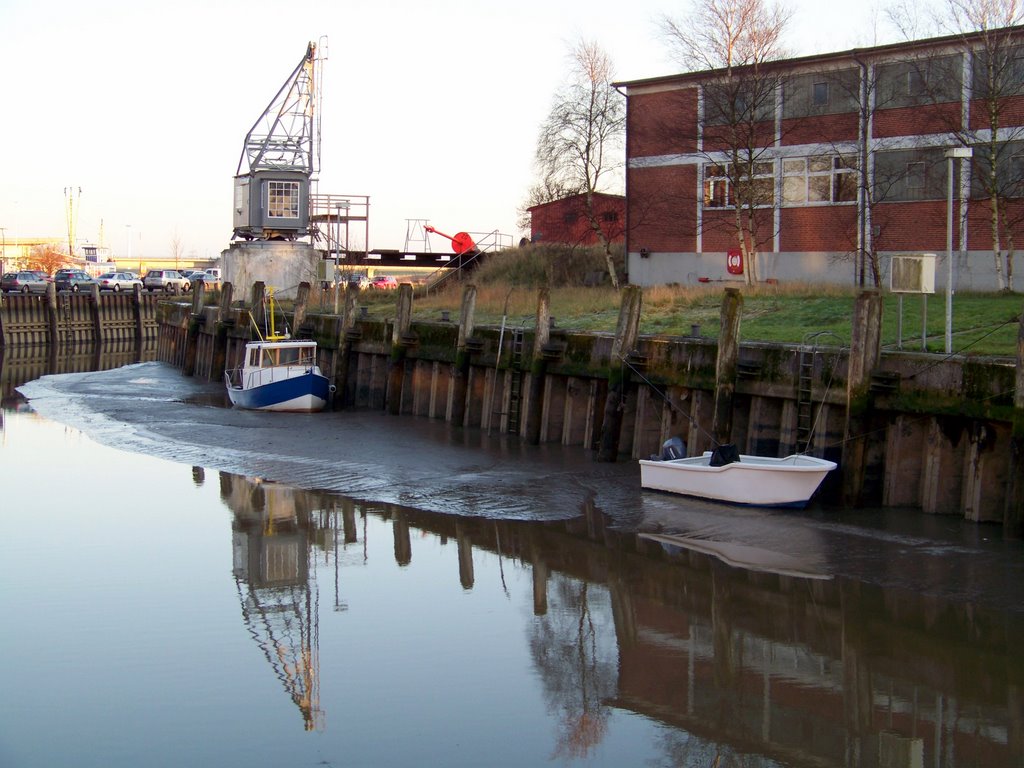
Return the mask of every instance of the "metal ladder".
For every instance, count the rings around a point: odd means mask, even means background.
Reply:
[[[808,450],[813,428],[813,407],[812,394],[814,363],[817,348],[804,345],[800,348],[798,364],[797,409],[797,452],[804,452]]]
[[[519,426],[522,395],[521,391],[522,383],[522,358],[524,342],[524,333],[522,329],[516,329],[512,331],[511,344],[510,378],[507,434],[519,434]]]
[[[796,446],[799,453],[809,452],[815,426],[815,410],[812,396],[815,359],[818,353],[818,341],[820,337],[831,337],[841,344],[839,337],[831,331],[820,331],[807,334],[799,350],[797,392],[797,425]]]

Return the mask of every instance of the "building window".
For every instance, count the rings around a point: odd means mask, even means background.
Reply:
[[[912,68],[907,72],[907,94],[911,96],[920,96],[925,95],[927,87],[926,79],[924,74],[920,69]]]
[[[578,220],[579,214],[575,212],[568,212],[563,215],[563,223],[566,225],[570,225],[575,224]]]
[[[732,204],[729,192],[729,185],[726,167],[719,165],[705,165],[704,170],[704,207],[719,208],[726,207]]]
[[[805,158],[788,158],[783,161],[783,204],[796,206],[803,205],[852,202],[856,200],[857,180],[857,166],[856,157],[824,155]]]
[[[267,181],[268,192],[267,209],[268,216],[274,218],[282,218],[299,219],[299,181]]]
[[[1010,157],[1009,192],[1008,197],[1020,197],[1024,196],[1024,153],[1017,153]]]
[[[906,167],[906,185],[907,189],[912,189],[921,190],[925,188],[926,180],[926,167],[924,162],[919,161],[908,163]]]
[[[618,221],[618,212],[614,211],[606,211],[602,213],[602,221],[612,223]]]
[[[703,192],[704,206],[710,208],[730,207],[737,204],[737,198],[741,205],[770,206],[774,204],[774,161],[760,161],[750,164],[751,176],[746,166],[722,165],[708,165],[704,167],[704,187]]]
[[[829,84],[825,82],[812,83],[811,98],[812,96],[812,105],[820,107],[829,105]]]

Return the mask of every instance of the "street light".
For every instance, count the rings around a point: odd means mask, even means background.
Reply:
[[[954,160],[971,158],[973,153],[970,147],[954,147],[944,151],[948,162],[947,167],[948,187],[947,228],[947,265],[946,300],[945,354],[952,354],[952,314],[953,272],[953,204],[954,182]]]

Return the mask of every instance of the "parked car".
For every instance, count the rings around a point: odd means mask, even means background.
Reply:
[[[38,293],[43,294],[52,280],[45,272],[25,270],[4,274],[2,278],[2,288],[3,292]]]
[[[206,273],[199,273],[193,276],[193,282],[192,287],[194,288],[201,283],[206,291],[215,290],[220,290],[222,285],[220,278]]]
[[[150,270],[143,279],[143,286],[151,292],[159,290],[170,292],[176,290],[180,292],[187,292],[190,287],[190,280],[176,270]]]
[[[57,291],[65,291],[78,292],[81,290],[89,290],[96,282],[92,277],[83,271],[62,269],[57,272],[54,277],[55,286]]]
[[[348,285],[357,287],[361,290],[364,290],[368,288],[370,283],[369,278],[364,274],[351,274],[348,279]]]
[[[388,275],[381,275],[373,278],[370,282],[370,288],[385,290],[393,289],[397,289],[398,285],[398,281],[395,277]]]
[[[117,292],[124,290],[132,291],[135,285],[142,287],[143,283],[138,277],[128,272],[109,272],[98,276],[97,281],[101,291],[107,290]]]
[[[222,274],[220,268],[209,268],[205,270],[205,274],[209,275],[219,281],[222,279]]]

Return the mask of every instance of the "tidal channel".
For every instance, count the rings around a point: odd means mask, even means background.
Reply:
[[[700,766],[998,767],[1024,764],[1024,546],[990,526],[896,509],[773,511],[715,505],[641,490],[636,462],[598,464],[578,448],[532,447],[511,438],[385,413],[262,414],[226,409],[219,385],[197,383],[157,361],[43,377],[31,367],[12,371],[8,358],[0,430],[0,659],[0,765],[10,768],[65,766]]]

